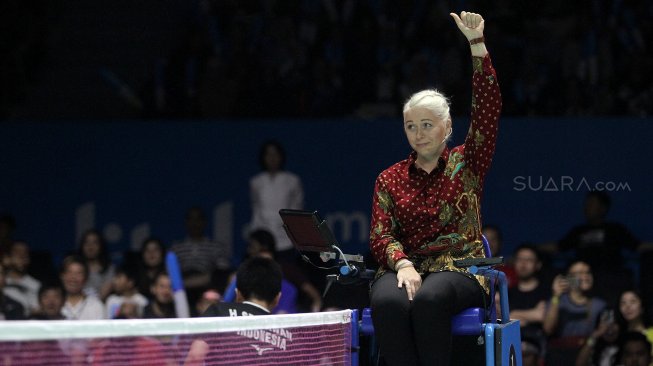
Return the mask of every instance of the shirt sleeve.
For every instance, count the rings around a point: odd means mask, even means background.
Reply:
[[[375,185],[372,210],[372,216],[370,238],[370,248],[377,262],[382,266],[389,269],[394,269],[396,262],[403,258],[407,257],[399,240],[399,225],[394,215],[394,203],[390,194],[386,187],[383,177],[380,175],[377,179]]]
[[[501,95],[495,72],[489,54],[484,57],[473,57],[472,99],[471,112],[471,124],[465,140],[465,162],[478,177],[482,181],[490,166],[495,149],[498,126],[498,121],[502,105]]]

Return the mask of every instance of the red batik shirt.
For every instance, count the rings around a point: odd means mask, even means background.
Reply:
[[[434,170],[428,173],[415,165],[416,153],[384,170],[376,180],[373,200],[370,244],[373,254],[381,267],[379,275],[388,269],[394,269],[395,263],[404,257],[411,260],[420,274],[446,270],[465,272],[452,265],[455,259],[485,257],[481,237],[480,203],[484,178],[490,166],[495,147],[501,104],[501,96],[495,73],[488,54],[484,57],[473,57],[473,88],[471,122],[464,144],[450,149],[445,147]]]

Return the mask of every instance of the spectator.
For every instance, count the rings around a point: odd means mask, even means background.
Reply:
[[[482,233],[485,237],[487,239],[492,257],[497,257],[501,256],[501,252],[503,245],[503,236],[501,231],[498,226],[490,225],[485,225],[482,229]],[[508,282],[508,287],[511,288],[517,283],[517,277],[515,271],[514,266],[504,263],[497,266],[496,269],[503,271],[506,275]]]
[[[0,320],[21,320],[25,318],[25,310],[19,302],[4,294],[3,290],[5,285],[5,271],[1,262],[0,265]]]
[[[26,272],[30,264],[30,257],[29,248],[26,242],[22,241],[14,241],[9,247],[6,255],[3,260],[6,267],[5,284],[4,292],[14,299],[20,302],[23,307],[27,312],[26,317],[39,308],[38,298],[38,294],[41,283]]]
[[[153,297],[149,304],[143,309],[143,318],[175,318],[176,314],[174,305],[174,301],[170,278],[166,272],[160,272],[155,278],[154,282],[151,287],[150,292],[152,293]]]
[[[154,296],[150,291],[154,283],[155,279],[160,272],[165,271],[165,264],[164,260],[166,252],[164,245],[159,239],[149,238],[144,241],[139,255],[140,264],[138,270],[138,291],[150,299]]]
[[[575,261],[569,266],[566,276],[559,275],[555,277],[552,287],[552,297],[548,304],[543,323],[543,329],[547,335],[558,337],[586,337],[590,335],[599,316],[606,306],[603,300],[590,295],[594,282],[590,265],[582,261]]]
[[[222,300],[221,295],[217,291],[213,290],[206,290],[202,295],[202,296],[196,305],[196,310],[197,314],[204,314],[209,307],[218,303]],[[235,275],[234,278],[235,281]]]
[[[268,315],[277,305],[282,295],[281,291],[282,273],[280,266],[270,258],[255,257],[249,259],[242,264],[237,271],[236,296],[236,303],[219,303],[209,307],[203,316],[231,316]]]
[[[618,361],[617,365],[630,366],[650,366],[652,359],[651,353],[652,351],[652,345],[642,333],[638,332],[627,332],[622,339],[619,352],[616,358]]]
[[[634,290],[628,290],[623,292],[619,297],[619,311],[617,317],[617,319],[624,330],[628,332],[640,332],[646,336],[649,342],[653,343],[653,327],[651,327],[651,320],[648,314],[648,309],[640,293]]]
[[[285,151],[280,143],[275,141],[267,141],[261,147],[259,155],[259,162],[262,171],[250,179],[250,196],[252,212],[251,229],[264,229],[272,234],[276,242],[277,258],[280,263],[296,260],[296,253],[283,227],[283,223],[279,215],[279,209],[299,209],[303,207],[304,194],[300,178],[294,174],[284,170],[286,159]]]
[[[599,322],[590,336],[585,341],[576,359],[575,366],[610,366],[614,364],[616,355],[619,349],[618,343],[620,334],[620,325],[615,321],[614,310],[610,309],[606,309],[601,315]]]
[[[615,299],[621,291],[628,287],[632,286],[632,274],[624,270],[624,262],[622,254],[622,249],[634,251],[640,244],[630,231],[620,223],[607,221],[606,217],[611,205],[610,195],[603,191],[589,191],[586,197],[584,207],[585,223],[572,228],[558,244],[558,250],[563,251],[575,251],[575,258],[586,262],[594,269],[598,282],[603,284],[597,293],[607,299]]]
[[[122,302],[117,310],[116,315],[113,319],[137,319],[142,317],[142,309],[139,304],[136,303],[129,300]]]
[[[206,217],[201,208],[194,207],[188,210],[186,217],[186,228],[188,236],[184,241],[175,244],[169,249],[177,255],[185,286],[191,305],[195,304],[201,295],[205,291],[214,283],[220,283],[223,289],[225,287],[230,263],[230,252],[225,245],[212,241],[204,234],[206,226]]]
[[[606,218],[611,205],[611,197],[604,191],[589,191],[586,197],[584,207],[585,223],[572,228],[558,244],[560,251],[575,250],[578,259],[585,261],[593,267],[604,265],[609,268],[621,264],[622,257],[621,252],[622,248],[633,250],[637,248],[639,242],[625,226],[619,223],[607,221]]]
[[[308,303],[305,310],[315,312],[320,311],[322,304],[322,297],[317,289],[304,273],[302,269],[293,262],[280,262],[284,276],[284,282],[289,280],[289,284],[295,287],[294,293],[298,288],[300,291],[298,301],[302,304]],[[247,251],[249,256],[261,255],[275,259],[277,258],[276,244],[272,235],[268,232],[264,230],[258,230],[250,234],[248,247]],[[283,291],[291,290],[289,286],[283,286]],[[284,292],[284,297],[290,297],[290,293]]]
[[[93,229],[84,233],[80,242],[78,250],[78,255],[85,263],[88,273],[88,277],[85,290],[89,295],[93,295],[104,301],[111,292],[111,283],[112,279],[115,274],[115,266],[111,264],[108,249],[105,241],[99,231]]]
[[[519,320],[521,327],[529,327],[541,329],[546,309],[546,302],[550,297],[550,290],[548,286],[543,283],[539,277],[539,273],[542,266],[539,254],[535,247],[528,245],[522,245],[515,250],[514,259],[514,266],[518,284],[509,290],[510,312],[510,318]]]
[[[66,318],[62,314],[62,310],[64,303],[64,291],[62,287],[58,285],[42,285],[38,293],[39,305],[39,312],[32,314],[31,319],[38,320],[62,320]]]
[[[80,258],[75,256],[70,256],[64,259],[60,275],[65,293],[65,300],[62,312],[63,316],[69,320],[96,320],[106,318],[105,311],[102,301],[93,295],[88,295],[83,292],[85,288],[89,272],[85,262]]]
[[[136,309],[137,317],[140,317],[143,312],[143,308],[148,304],[147,298],[138,292],[136,285],[136,275],[131,271],[121,267],[116,273],[113,279],[112,284],[114,293],[107,298],[106,303],[106,310],[108,317],[112,319],[118,317],[123,304],[127,303],[136,304]],[[130,308],[130,314],[132,309]]]
[[[38,366],[43,365],[43,360],[52,360],[51,364],[68,365],[73,365],[78,363],[71,362],[70,354],[65,354],[62,349],[70,350],[69,346],[75,342],[68,340],[53,340],[49,341],[26,342],[21,345],[20,357],[25,357],[15,364],[23,366]],[[38,296],[40,307],[39,311],[31,314],[30,320],[41,320],[45,321],[54,320],[64,320],[65,318],[62,314],[62,309],[64,302],[64,290],[60,285],[50,284],[45,284],[40,287]]]
[[[242,263],[237,272],[236,297],[236,303],[222,302],[212,305],[204,312],[203,316],[211,317],[215,316],[226,317],[269,315],[276,306],[282,294],[281,292],[282,272],[280,266],[272,259],[260,257],[253,257]],[[196,339],[192,343],[184,362],[185,366],[198,365],[204,365],[212,348],[220,346],[215,344],[211,346],[204,340]]]
[[[272,234],[264,230],[256,230],[250,234],[247,249],[247,255],[246,260],[250,258],[261,257],[276,260],[275,242]],[[282,280],[281,291],[284,295],[272,312],[275,314],[284,313],[297,313],[297,287],[285,277],[287,268],[282,267],[282,272],[284,277]],[[292,267],[288,271],[293,274],[295,278],[312,286],[305,277],[302,277],[298,268]],[[236,278],[234,278],[230,287],[235,287]]]

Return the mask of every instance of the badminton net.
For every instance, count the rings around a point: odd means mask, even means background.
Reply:
[[[79,321],[6,321],[0,323],[0,365],[117,365],[139,366],[162,365],[208,366],[219,365],[349,365],[351,361],[351,310],[319,313],[218,318],[155,319]]]

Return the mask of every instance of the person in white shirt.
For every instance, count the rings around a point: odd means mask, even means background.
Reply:
[[[39,309],[38,293],[41,286],[41,283],[27,273],[27,269],[30,263],[30,258],[28,244],[23,241],[15,241],[9,246],[7,254],[3,260],[7,270],[4,293],[20,302],[26,312],[26,317]]]
[[[65,301],[62,310],[62,315],[69,320],[97,320],[106,318],[104,306],[102,302],[97,297],[89,295],[85,295],[84,290],[88,276],[88,269],[82,259],[76,256],[70,256],[64,259],[60,276],[65,292]]]
[[[78,247],[78,256],[83,259],[88,269],[88,274],[84,291],[87,295],[93,295],[104,301],[111,292],[111,281],[115,274],[115,268],[110,259],[110,255],[104,238],[98,230],[92,229],[84,233]]]
[[[262,171],[250,179],[250,196],[252,211],[251,230],[262,229],[269,231],[274,236],[280,260],[292,259],[294,252],[293,247],[284,229],[279,213],[280,209],[303,209],[304,194],[300,178],[296,175],[284,170],[284,166],[286,158],[283,147],[277,141],[268,141],[261,146],[259,158]]]
[[[136,305],[136,314],[139,318],[142,314],[143,310],[148,303],[148,301],[146,297],[138,292],[136,284],[136,274],[124,268],[117,269],[117,271],[112,283],[114,293],[107,298],[106,305],[106,312],[109,318],[112,319],[119,317],[121,308],[122,305],[128,303]]]

